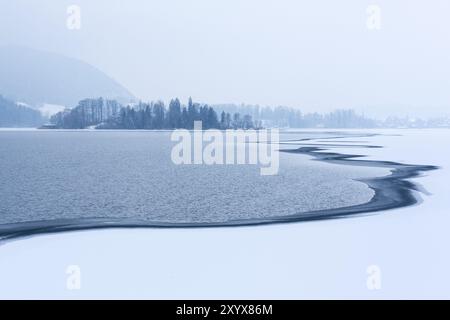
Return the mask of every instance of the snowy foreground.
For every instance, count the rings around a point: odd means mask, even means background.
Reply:
[[[368,159],[397,161],[405,163],[437,165],[443,168],[416,179],[431,195],[420,195],[424,201],[419,205],[375,214],[344,219],[303,223],[250,227],[199,229],[119,229],[72,232],[39,236],[0,243],[0,298],[147,298],[166,299],[265,298],[269,299],[324,298],[450,298],[450,231],[450,198],[448,185],[450,181],[450,155],[448,150],[450,130],[437,130],[367,130],[363,131],[386,134],[381,136],[352,139],[386,147],[381,149],[335,148],[334,152],[368,154]],[[71,280],[78,274],[72,270],[80,271],[79,282]]]

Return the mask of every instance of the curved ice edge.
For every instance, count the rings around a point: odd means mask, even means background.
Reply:
[[[420,191],[420,187],[407,179],[420,176],[422,172],[439,169],[439,167],[430,165],[414,165],[388,161],[365,160],[357,159],[365,156],[324,152],[325,149],[317,147],[302,147],[295,149],[284,149],[279,151],[283,152],[301,154],[312,156],[316,160],[344,165],[391,168],[391,175],[358,180],[364,183],[376,193],[368,203],[338,208],[314,211],[284,216],[259,218],[221,222],[178,223],[152,222],[130,219],[95,218],[75,219],[67,219],[17,223],[0,225],[0,241],[4,241],[22,237],[27,237],[39,234],[82,230],[112,228],[196,228],[250,226],[308,221],[343,218],[359,214],[370,213],[413,205],[419,202],[420,198],[413,191]]]

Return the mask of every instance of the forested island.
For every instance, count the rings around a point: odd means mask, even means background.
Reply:
[[[76,129],[80,129],[92,127],[99,129],[175,129],[180,128],[193,129],[194,121],[202,121],[202,125],[204,129],[244,129],[259,128],[260,124],[252,119],[251,115],[242,115],[236,112],[232,115],[223,111],[218,115],[214,108],[205,104],[194,103],[190,98],[187,105],[183,106],[177,98],[170,101],[168,107],[161,101],[145,103],[143,102],[133,105],[123,106],[114,100],[106,100],[99,98],[97,99],[87,99],[80,101],[77,107],[58,113],[51,118],[51,122],[59,128]]]

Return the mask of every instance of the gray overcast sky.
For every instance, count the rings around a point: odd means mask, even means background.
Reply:
[[[411,0],[372,1],[358,0],[333,1],[265,0],[85,0],[13,0],[0,0],[0,44],[16,44],[59,53],[83,60],[97,67],[120,82],[138,97],[147,100],[179,97],[185,101],[190,94],[197,101],[212,103],[234,102],[267,105],[287,105],[309,111],[324,111],[342,107],[352,107],[375,116],[395,113],[422,114],[450,114],[450,0],[415,1]],[[71,31],[66,28],[67,5],[78,4],[81,9],[81,30]],[[366,25],[367,15],[366,10],[369,4],[377,4],[381,9],[381,31],[370,31]]]

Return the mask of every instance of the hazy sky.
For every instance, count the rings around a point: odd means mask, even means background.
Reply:
[[[191,96],[198,101],[213,103],[233,102],[266,105],[287,105],[309,111],[322,111],[345,107],[352,107],[372,115],[385,115],[393,113],[424,114],[450,114],[450,0],[415,1],[411,0],[370,1],[360,0],[335,1],[263,0],[103,0],[27,0],[0,0],[0,44],[16,44],[59,53],[83,60],[97,67],[121,83],[138,97],[147,100],[179,97],[184,100]],[[81,30],[70,30],[66,27],[67,5],[79,5],[81,12]],[[381,8],[381,30],[369,30],[366,24],[368,16],[366,9],[373,3]]]

